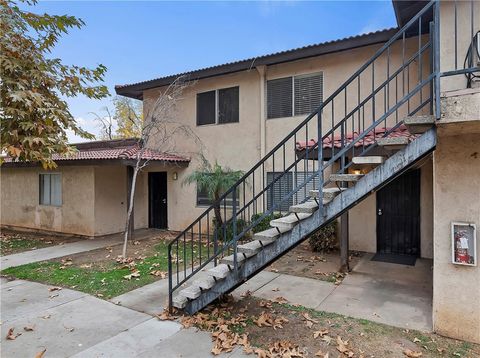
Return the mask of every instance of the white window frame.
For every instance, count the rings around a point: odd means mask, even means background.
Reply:
[[[207,124],[201,124],[199,125],[196,118],[196,126],[199,127],[204,127],[220,125],[236,124],[240,123],[240,85],[232,85],[232,86],[213,89],[196,93],[197,95],[203,93],[205,93],[213,91],[215,92],[215,123]],[[239,99],[238,97],[239,106],[238,110],[239,114],[239,118],[237,122],[219,123],[218,116],[219,118],[219,91],[221,90],[234,88],[238,86],[238,93]],[[197,102],[194,107],[197,108]],[[198,112],[195,112],[196,117]]]
[[[63,182],[62,173],[58,172],[47,172],[49,173],[41,172],[43,173],[39,173],[38,179],[39,191],[38,197],[39,203],[39,205],[43,206],[47,206],[60,207],[63,205]],[[60,179],[59,181],[60,185],[60,203],[56,204],[52,204],[51,196],[52,190],[52,185],[51,176],[53,175],[58,175]],[[49,176],[50,178],[50,195],[49,202],[47,203],[42,203],[42,194],[43,186],[41,185],[42,181],[42,176]]]
[[[322,78],[321,90],[322,96],[322,100],[323,102],[324,86],[325,79],[324,75],[324,71],[316,71],[316,72],[300,74],[288,76],[281,76],[267,79],[266,82],[273,80],[285,78],[292,78],[292,99],[291,97],[292,103],[292,116],[280,117],[268,118],[268,112],[265,116],[267,120],[271,120],[283,118],[287,118],[298,117],[306,114],[295,115],[295,78],[310,77],[321,74]],[[269,96],[265,95],[265,108],[268,109],[268,97]],[[265,85],[265,90],[268,91],[268,84]]]

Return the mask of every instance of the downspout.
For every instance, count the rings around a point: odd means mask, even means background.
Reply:
[[[266,125],[265,94],[265,89],[266,65],[258,66],[256,68],[259,74],[259,87],[260,91],[259,95],[260,101],[260,121],[259,125],[260,125],[259,131],[260,135],[260,152],[259,150],[260,156],[259,160],[264,157],[266,153]]]

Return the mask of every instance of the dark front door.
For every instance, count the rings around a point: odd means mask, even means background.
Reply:
[[[377,192],[377,252],[387,254],[413,255],[420,256],[420,170],[412,170],[402,175]]]
[[[167,172],[149,172],[148,175],[149,201],[149,227],[163,229],[167,229]]]

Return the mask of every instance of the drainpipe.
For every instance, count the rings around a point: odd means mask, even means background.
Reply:
[[[266,116],[265,103],[265,99],[266,65],[258,66],[256,68],[259,74],[259,85],[260,91],[259,95],[260,101],[260,132],[259,130],[260,136],[260,159],[264,157],[266,153]]]

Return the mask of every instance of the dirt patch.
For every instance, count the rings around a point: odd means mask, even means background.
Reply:
[[[311,310],[301,306],[290,305],[280,298],[276,302],[261,300],[248,296],[236,302],[231,299],[226,303],[220,303],[191,317],[182,317],[181,322],[187,327],[193,326],[212,332],[212,353],[217,354],[230,351],[238,345],[243,347],[245,352],[255,354],[259,357],[407,357],[478,357],[480,353],[480,346],[439,336],[434,334],[402,329],[365,320],[356,319],[335,314]]]
[[[107,247],[85,252],[83,252],[68,256],[50,260],[53,262],[65,262],[66,258],[71,263],[68,265],[77,266],[87,265],[93,268],[98,268],[100,269],[108,267],[117,262],[117,258],[122,254],[123,244],[119,243],[120,244],[112,245]],[[148,238],[140,240],[131,240],[127,245],[127,257],[137,260],[141,260],[158,254],[158,249],[157,245],[162,244],[166,244],[176,237],[176,233],[167,231],[163,232],[160,232]]]
[[[337,282],[341,281],[344,275],[339,272],[340,266],[340,252],[337,250],[327,253],[323,253],[313,252],[307,242],[303,242],[295,248],[274,262],[267,270],[271,271],[291,275],[316,279],[332,282]],[[350,262],[350,267],[354,267],[359,261],[363,253],[352,251],[349,256]]]
[[[82,240],[81,238],[77,237],[58,235],[49,234],[31,233],[19,232],[11,230],[2,229],[0,235],[0,248],[1,256],[4,256],[51,246],[60,245],[77,241]]]

